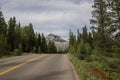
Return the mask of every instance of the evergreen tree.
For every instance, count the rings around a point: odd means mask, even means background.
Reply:
[[[29,39],[29,51],[32,51],[33,49],[34,46],[35,48],[35,41],[36,43],[35,38],[35,34],[33,29],[33,25],[30,23],[28,27],[29,27],[29,31],[28,35]]]
[[[1,34],[6,37],[7,33],[7,25],[5,21],[1,10],[0,13],[0,34]]]
[[[10,50],[13,51],[15,47],[15,39],[16,41],[15,37],[16,39],[15,34],[16,21],[15,17],[12,18],[10,18],[9,22],[8,35],[8,43],[10,47]]]
[[[94,48],[93,41],[93,37],[91,32],[89,32],[88,37],[88,42],[90,45],[93,50]]]
[[[53,48],[51,40],[48,44],[48,53],[53,53]]]
[[[81,37],[82,39],[82,34],[78,31],[80,30],[77,30],[77,45],[81,44],[80,43]]]
[[[78,40],[77,42],[76,37],[73,33],[73,31],[72,33],[70,29],[69,36],[69,51],[70,53],[75,55],[75,52],[77,51],[77,47],[78,43],[77,45]]]
[[[112,36],[113,40],[112,38],[111,43],[113,43],[112,46],[112,51],[116,53],[117,57],[119,55],[120,57],[119,51],[120,53],[120,0],[108,0],[110,1],[107,0],[107,3],[108,1],[110,11],[109,12],[111,20],[111,22],[109,30],[109,35]]]
[[[30,38],[29,33],[29,27],[28,26],[24,26],[26,27],[22,28],[21,40],[23,51],[24,52],[30,52],[29,45],[29,36]]]
[[[7,33],[7,25],[5,21],[1,10],[0,12],[0,57],[8,54],[9,52],[7,44],[7,39],[6,41]]]
[[[41,49],[41,44],[42,40],[41,42],[41,36],[39,32],[37,41],[38,43],[38,45]]]
[[[43,53],[47,53],[48,51],[46,40],[43,33],[42,33],[41,46],[41,50]]]
[[[77,57],[82,60],[85,59],[85,58],[87,55],[85,47],[85,44],[83,39],[81,39],[81,41],[78,47],[77,48]]]
[[[50,41],[48,44],[48,52],[51,53],[57,53],[57,49],[54,42]]]
[[[16,38],[15,43],[15,48],[17,48],[18,49],[21,42],[21,26],[19,21],[19,24],[16,25],[15,32],[15,40]]]
[[[36,33],[37,40],[36,38],[36,51],[34,52],[39,53],[41,52],[41,36],[39,32],[38,36]]]
[[[71,45],[71,46],[75,45],[76,41],[76,37],[73,33],[73,31],[72,33],[70,29],[69,36],[69,45]]]
[[[18,53],[16,54],[18,55],[22,55],[23,49],[22,51],[22,46],[19,42],[18,50],[19,49]]]
[[[9,53],[7,42],[6,38],[2,35],[4,34],[0,34],[0,57],[3,56],[10,54]]]
[[[87,27],[85,27],[87,26],[83,27],[83,39],[84,43],[87,43],[88,42],[88,38]]]
[[[109,4],[109,9],[111,10],[109,11],[110,17],[111,18],[110,28],[109,28],[109,34],[110,36],[113,36],[114,39],[118,41],[120,41],[120,0],[110,0],[109,1],[107,0],[108,4]],[[114,33],[115,33],[115,34]],[[114,34],[114,35],[113,34]]]
[[[102,50],[106,51],[107,48],[109,43],[107,42],[108,38],[107,40],[108,36],[107,30],[109,26],[109,22],[110,20],[109,15],[107,11],[107,5],[106,0],[94,0],[94,5],[92,6],[94,9],[92,12],[92,16],[95,18],[90,20],[91,24],[95,25],[93,27],[96,29],[97,33],[96,40],[97,38],[96,43],[96,45],[99,49],[100,50],[104,51]]]
[[[120,0],[107,0],[109,7],[107,7],[111,10],[109,12],[111,20],[110,29],[111,34],[112,33],[118,31],[116,30],[120,30]]]
[[[22,38],[21,42],[22,40],[22,44],[23,48],[22,46],[24,52],[28,52],[33,51],[33,49],[35,46],[36,42],[36,38],[33,28],[32,24],[29,24],[29,26],[25,26],[22,31],[22,36],[21,40]]]
[[[92,48],[90,44],[88,43],[85,44],[86,54],[85,53],[86,57],[85,55],[86,59],[92,54]]]

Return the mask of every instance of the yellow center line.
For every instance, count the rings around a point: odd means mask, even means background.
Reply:
[[[48,55],[43,55],[38,57],[37,57],[29,60],[18,65],[12,67],[8,69],[1,72],[0,71],[0,76],[5,74],[9,72],[18,68],[26,64],[36,60],[42,57],[46,56]]]

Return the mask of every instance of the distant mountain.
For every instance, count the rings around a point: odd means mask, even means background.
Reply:
[[[62,39],[60,36],[52,34],[51,32],[50,34],[46,36],[47,41],[51,41],[62,42],[66,42],[66,40]]]
[[[57,48],[57,51],[61,51],[62,50],[63,51],[67,49],[69,45],[69,42],[61,38],[60,36],[59,36],[51,33],[47,35],[46,38],[48,44],[49,41],[53,41],[55,44]]]

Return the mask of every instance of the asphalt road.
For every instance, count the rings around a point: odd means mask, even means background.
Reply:
[[[77,80],[75,76],[77,74],[75,74],[73,69],[68,58],[66,54],[30,54],[32,55],[27,55],[18,57],[14,57],[6,59],[0,60],[0,80]]]

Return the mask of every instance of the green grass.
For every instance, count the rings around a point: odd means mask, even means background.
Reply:
[[[27,53],[29,54],[25,53],[22,53],[22,55],[8,55],[2,56],[1,55],[0,60],[3,59],[5,59],[18,56],[27,55],[34,54],[32,53]]]
[[[11,55],[6,55],[8,56],[4,56],[0,57],[0,59],[5,59],[11,57],[15,57]]]
[[[68,54],[68,56],[70,60],[73,64],[74,65],[77,72],[80,78],[80,80],[120,80],[120,76],[119,75],[120,73],[117,67],[118,66],[119,68],[117,61],[119,62],[118,59],[114,58],[104,57],[100,57],[100,59],[99,57],[100,61],[96,59],[99,58],[94,55],[92,55],[93,61],[81,60],[70,54]]]
[[[80,78],[80,80],[101,80],[101,79],[95,76],[88,71],[89,65],[91,65],[91,63],[87,63],[86,61],[82,60],[78,60],[77,58],[70,54],[68,54],[70,60],[73,64],[74,65],[77,72]]]

